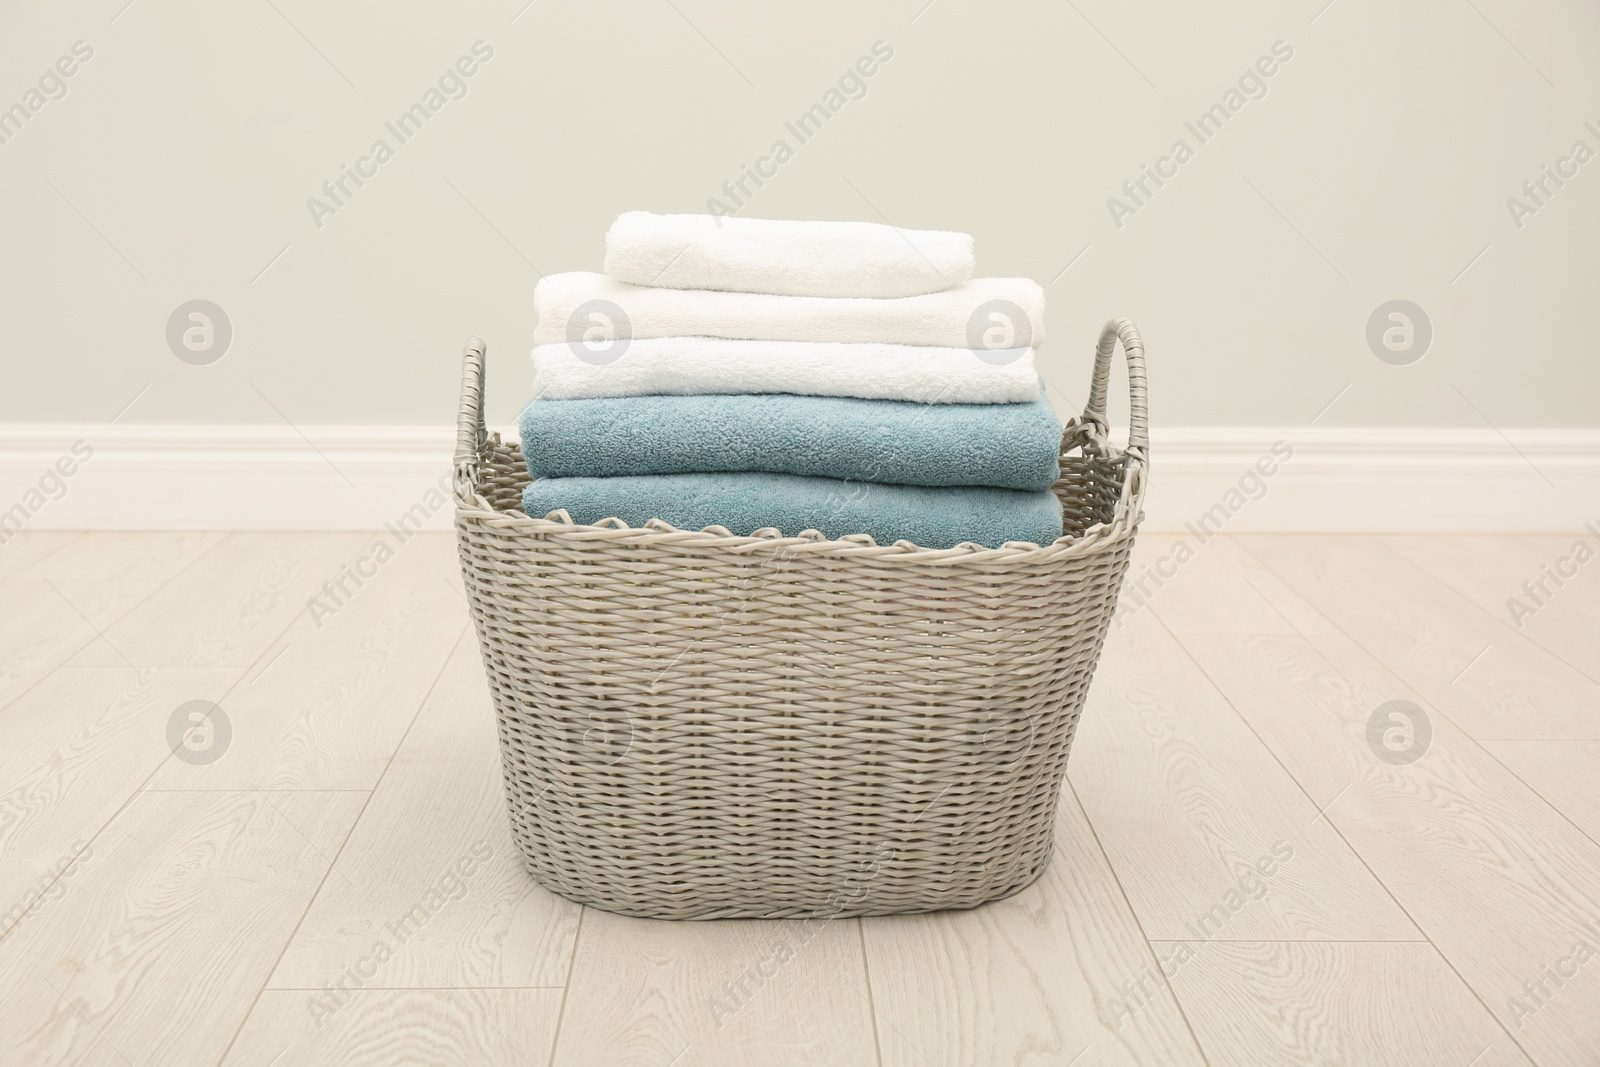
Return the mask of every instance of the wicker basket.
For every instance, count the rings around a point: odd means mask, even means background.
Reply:
[[[656,520],[644,528],[530,518],[519,506],[528,473],[518,446],[485,433],[482,407],[484,345],[474,337],[467,343],[455,468],[456,524],[465,583],[498,716],[504,778],[514,834],[532,876],[566,898],[629,915],[677,918],[840,916],[966,908],[1012,894],[1033,881],[1049,862],[1057,801],[1076,722],[1112,615],[1141,512],[1148,446],[1142,345],[1132,324],[1118,318],[1101,333],[1087,410],[1065,428],[1057,493],[1064,505],[1063,537],[1052,544],[934,550],[851,537],[732,535],[719,528],[682,532]],[[1127,357],[1132,426],[1126,451],[1109,444],[1104,403],[1118,339]]]

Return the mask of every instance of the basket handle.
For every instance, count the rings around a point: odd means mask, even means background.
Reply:
[[[1109,320],[1103,328],[1097,345],[1090,395],[1083,414],[1084,421],[1095,424],[1101,436],[1108,435],[1107,400],[1112,358],[1120,340],[1126,361],[1130,396],[1130,428],[1128,451],[1137,453],[1141,460],[1148,457],[1147,388],[1143,344],[1139,333],[1129,319],[1120,317]]]
[[[457,472],[469,472],[468,485],[476,484],[477,463],[487,439],[483,403],[486,345],[480,338],[473,336],[467,339],[463,353],[462,387],[458,411],[457,439],[453,462]]]

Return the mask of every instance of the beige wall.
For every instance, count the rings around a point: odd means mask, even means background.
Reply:
[[[1317,426],[1599,426],[1600,369],[1589,321],[1599,278],[1600,158],[1586,163],[1518,227],[1506,201],[1581,140],[1599,152],[1600,15],[1593,4],[1515,0],[1345,0],[1286,3],[864,3],[751,4],[707,0],[424,4],[84,0],[58,4],[8,2],[0,10],[0,107],[40,105],[0,148],[0,341],[5,366],[0,421],[107,421],[137,395],[122,422],[430,423],[453,419],[460,340],[475,331],[491,343],[492,419],[508,420],[527,391],[535,272],[599,268],[604,227],[621,210],[696,211],[783,138],[795,151],[744,210],[752,216],[867,219],[975,233],[981,274],[1028,274],[1048,286],[1051,339],[1042,361],[1061,408],[1081,404],[1097,324],[1113,313],[1133,316],[1148,339],[1157,425],[1303,425],[1339,394]],[[1420,304],[1434,326],[1430,351],[1409,367],[1379,361],[1364,336],[1372,310],[1397,297]],[[230,350],[210,366],[184,364],[167,349],[167,318],[192,298],[221,305],[233,325]],[[894,53],[807,144],[783,126],[825,95],[880,40]],[[386,128],[480,40],[492,53],[406,144]],[[1186,128],[1278,43],[1283,60],[1206,144]],[[334,213],[314,220],[306,201],[383,138],[395,153]],[[1194,154],[1117,225],[1106,202],[1182,138]],[[59,85],[45,73],[80,40],[94,53]]]

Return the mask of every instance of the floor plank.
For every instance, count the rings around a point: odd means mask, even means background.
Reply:
[[[0,709],[78,651],[93,643],[104,643],[104,630],[213,547],[224,536],[213,531],[140,533],[90,533],[81,535],[0,583],[0,600],[7,608],[0,612]],[[117,663],[132,667],[131,662],[118,655]]]
[[[1570,983],[1531,1020],[1522,1014],[1513,998],[1523,997],[1522,985],[1568,954],[1578,937],[1600,938],[1600,879],[1600,849],[1448,720],[1342,634],[1312,637],[1189,635],[1181,639],[1210,676],[1326,812],[1322,817],[1337,828],[1464,980],[1536,1061],[1549,1066],[1591,1064],[1594,1047],[1600,1047],[1600,981]],[[1411,701],[1430,717],[1432,736],[1418,760],[1402,765],[1385,762],[1368,743],[1368,724],[1375,710],[1394,698]]]
[[[1118,608],[1117,629],[1144,611],[1154,610],[1172,633],[1302,633],[1335,632],[1335,628],[1322,615],[1292,592],[1280,578],[1252,559],[1228,537],[1213,535],[1203,541],[1191,533],[1140,533]],[[1270,602],[1258,590],[1271,591]]]
[[[1525,783],[1587,834],[1595,842],[1600,843],[1600,740],[1560,740],[1556,741],[1487,741],[1482,744]]]
[[[49,581],[102,631],[221,542],[228,535],[219,531],[151,531],[123,532],[91,531],[74,538],[59,550],[49,554],[6,582]]]
[[[1075,798],[1068,792],[1058,813],[1057,853],[1041,878],[1016,896],[970,911],[861,920],[884,1065],[944,1065],[1197,1064],[1203,1061],[1172,995],[1149,978],[1157,964]],[[1149,983],[1146,995],[1137,1001],[1130,991],[1142,981]]]
[[[1600,736],[1600,686],[1543,648],[1499,623],[1436,579],[1372,539],[1310,535],[1241,535],[1238,541],[1373,656],[1424,695],[1475,738],[1580,738]]]
[[[67,666],[124,666],[123,656],[138,666],[250,666],[297,616],[307,612],[307,601],[371,540],[361,533],[243,533],[232,533],[183,572],[105,630],[105,640],[93,642],[67,662]]]
[[[264,992],[223,1063],[224,1067],[391,1067],[405,1064],[420,1067],[524,1067],[548,1062],[562,999],[560,989],[402,990],[356,989],[332,1004],[307,992],[270,990]]]
[[[0,1014],[6,1021],[0,1064],[215,1063],[233,1038],[360,807],[361,795],[349,793],[233,793],[142,794],[92,843],[94,854],[47,912],[0,947]]]
[[[381,939],[393,953],[368,988],[562,986],[569,970],[581,907],[542,889],[524,869],[510,831],[501,779],[496,722],[473,632],[464,636],[337,860],[342,876],[328,879],[271,979],[268,987],[318,989]]]
[[[378,573],[331,614],[300,613],[277,645],[280,649],[233,691],[225,708],[234,729],[231,746],[223,757],[202,765],[172,760],[159,771],[151,789],[372,789],[467,625],[467,606],[451,580],[460,578],[452,537],[423,534],[403,545]]]
[[[1422,936],[1339,836],[1317,816],[1317,807],[1151,613],[1133,615],[1110,639],[1083,714],[1068,773],[1147,936],[1154,940],[1225,939],[1290,939],[1417,940]],[[1198,586],[1189,591],[1208,598],[1212,590]]]
[[[773,1065],[865,1065],[877,1063],[859,928],[855,919],[834,920],[678,922],[631,918],[585,908],[553,1063],[554,1067],[597,1064],[643,1067],[752,1064]]]
[[[41,531],[23,530],[0,543],[0,582],[26,570],[41,559],[59,550],[84,535],[82,531]]]
[[[1529,1067],[1530,1062],[1429,944],[1243,942],[1213,944],[1179,964],[1174,945],[1157,946],[1174,960],[1173,986],[1187,1010],[1212,1067],[1256,1067],[1260,1065],[1394,1064],[1412,1067]]]
[[[239,673],[233,669],[150,669],[142,675],[126,667],[55,671],[0,714],[0,902],[15,902],[79,841],[89,841],[172,753],[168,740],[168,724],[179,706],[193,699],[218,700]],[[0,931],[9,923],[0,912]]]
[[[1519,632],[1593,680],[1600,676],[1600,542],[1600,538],[1585,533],[1566,537],[1493,535],[1411,536],[1385,538],[1385,544],[1508,628]],[[1572,572],[1565,578],[1556,568]]]

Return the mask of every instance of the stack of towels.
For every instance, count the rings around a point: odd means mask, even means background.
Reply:
[[[630,212],[619,217],[606,236],[605,272],[548,275],[536,286],[535,396],[520,415],[521,442],[532,480],[523,494],[524,508],[536,518],[564,509],[580,525],[616,517],[637,528],[655,517],[688,531],[718,526],[743,536],[771,526],[791,536],[813,529],[832,539],[857,533],[939,549],[969,541],[992,548],[1012,540],[1047,545],[1061,535],[1061,506],[1050,487],[1057,478],[1061,424],[1044,399],[1033,351],[1043,339],[1043,292],[1031,279],[975,278],[971,236],[854,222],[796,222]]]

